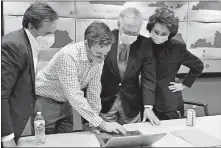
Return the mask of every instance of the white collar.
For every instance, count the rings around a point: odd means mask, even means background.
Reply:
[[[27,35],[31,45],[32,49],[32,50],[36,50],[37,53],[41,48],[41,47],[38,43],[34,37],[30,32],[28,29],[24,28],[25,31]]]
[[[120,39],[120,31],[119,29],[118,40],[119,45],[123,43]]]

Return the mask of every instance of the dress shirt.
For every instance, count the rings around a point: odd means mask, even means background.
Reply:
[[[48,97],[57,101],[64,102],[69,101],[73,108],[84,118],[95,127],[99,126],[103,120],[99,115],[101,108],[101,101],[100,97],[101,89],[101,84],[100,80],[103,66],[103,63],[99,64],[91,63],[87,56],[87,47],[84,41],[76,43],[67,45],[57,53],[54,56],[46,67],[39,71],[36,77],[36,94],[41,96]],[[87,88],[86,99],[84,96],[84,92],[81,90]]]

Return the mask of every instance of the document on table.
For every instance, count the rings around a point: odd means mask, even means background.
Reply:
[[[193,127],[192,129],[182,130],[183,131],[178,131],[170,132],[174,135],[181,138],[191,144],[193,145],[191,146],[198,147],[207,147],[220,146],[221,144],[221,140],[218,139],[210,135],[199,129]]]

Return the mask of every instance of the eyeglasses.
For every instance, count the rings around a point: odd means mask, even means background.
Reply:
[[[140,32],[133,32],[127,31],[122,27],[121,27],[125,35],[126,34],[130,36],[139,36]]]

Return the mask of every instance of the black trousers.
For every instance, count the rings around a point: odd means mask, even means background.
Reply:
[[[169,112],[160,112],[158,111],[154,108],[153,107],[153,111],[160,121],[161,120],[166,120],[175,119],[179,119],[179,116],[178,112],[174,110]]]
[[[168,112],[160,112],[156,110],[155,106],[153,107],[153,111],[160,121],[161,120],[166,120],[175,119],[179,119],[181,115],[182,118],[184,115],[184,103],[181,102],[178,107],[177,110],[173,110]],[[141,109],[141,119],[143,119],[143,114],[144,108],[142,104]],[[180,115],[179,115],[177,111],[181,112],[180,113]]]

